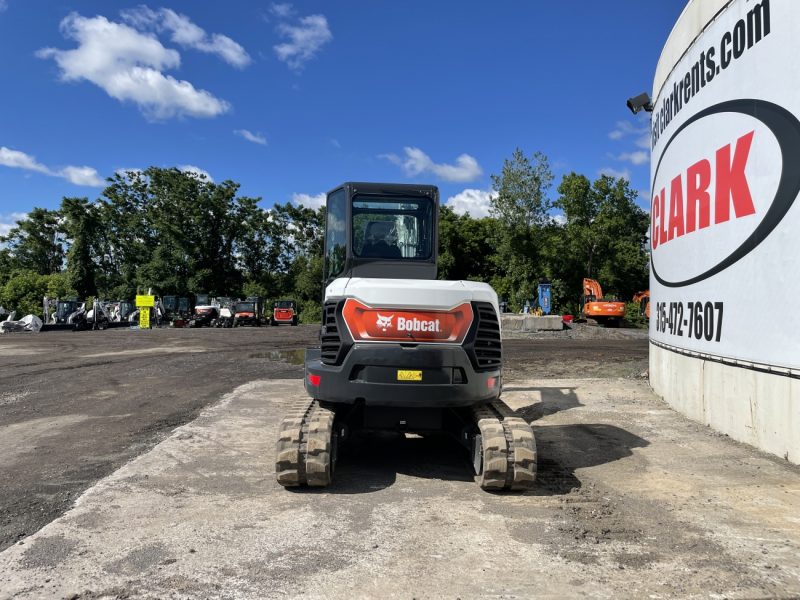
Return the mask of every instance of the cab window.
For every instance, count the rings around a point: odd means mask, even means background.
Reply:
[[[327,200],[325,264],[325,279],[330,280],[341,274],[345,266],[346,250],[346,231],[345,224],[346,218],[345,191],[341,189],[330,194]]]
[[[433,203],[429,198],[413,197],[383,197],[371,196],[355,196],[352,203],[353,225],[353,247],[354,255],[360,258],[372,258],[388,260],[417,259],[428,259],[431,255],[431,240]]]

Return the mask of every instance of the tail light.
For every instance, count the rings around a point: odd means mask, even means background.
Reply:
[[[351,298],[346,300],[342,314],[353,340],[371,342],[418,342],[462,344],[473,321],[473,311],[470,303],[466,302],[448,310],[414,310],[378,308],[371,307],[357,300]]]

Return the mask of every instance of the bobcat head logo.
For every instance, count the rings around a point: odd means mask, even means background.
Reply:
[[[393,314],[388,316],[380,315],[378,312],[377,315],[376,325],[380,328],[386,333],[387,329],[392,327],[392,319],[394,316]]]

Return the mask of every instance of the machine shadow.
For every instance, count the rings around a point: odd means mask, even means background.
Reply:
[[[423,437],[406,437],[400,433],[376,432],[360,434],[341,447],[332,486],[319,491],[336,494],[359,494],[379,491],[395,484],[398,473],[418,478],[465,482],[475,480],[466,450],[453,438],[445,434],[435,434]],[[645,439],[613,425],[601,424],[568,424],[568,425],[534,426],[538,450],[538,467],[537,482],[533,489],[523,492],[501,492],[507,494],[539,496],[555,496],[568,494],[582,486],[581,481],[576,475],[576,470],[606,464],[631,456],[634,449],[650,445]]]
[[[619,427],[606,424],[568,424],[566,425],[540,426],[533,427],[537,442],[538,463],[537,486],[528,493],[535,495],[564,495],[580,488],[582,484],[576,475],[576,470],[607,464],[631,456],[634,448],[642,448],[649,445],[648,441]]]
[[[564,495],[580,488],[582,484],[575,473],[579,469],[607,464],[631,456],[634,448],[641,448],[650,444],[647,440],[618,427],[606,424],[591,424],[537,425],[535,421],[557,413],[584,406],[580,401],[575,387],[561,386],[516,386],[512,384],[502,389],[516,409],[508,408],[509,413],[524,419],[532,425],[537,443],[537,485],[527,494],[536,495]],[[529,392],[533,402],[529,404],[519,404],[520,397],[515,395],[521,392]]]
[[[340,447],[334,481],[325,491],[329,493],[352,494],[375,492],[394,485],[398,473],[425,479],[437,479],[447,481],[473,481],[473,476],[466,450],[449,435],[442,433],[408,437],[398,432],[360,432]]]
[[[541,387],[522,387],[512,385],[503,387],[503,393],[516,395],[521,392],[529,392],[538,393],[538,401],[521,407],[513,411],[515,415],[523,418],[531,422],[556,413],[584,406],[579,400],[575,387]]]

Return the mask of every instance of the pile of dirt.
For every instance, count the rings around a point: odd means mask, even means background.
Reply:
[[[648,339],[648,329],[621,326],[617,328],[607,327],[586,323],[575,323],[559,331],[520,332],[504,330],[502,335],[506,339],[575,339],[580,340],[597,339],[612,340],[635,339]]]

